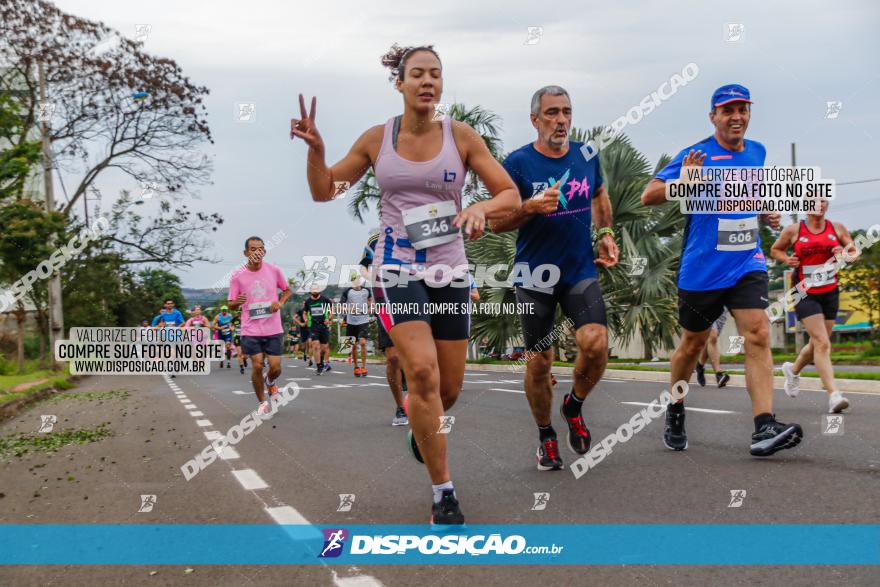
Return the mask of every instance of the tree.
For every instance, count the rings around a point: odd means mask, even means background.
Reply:
[[[52,252],[48,244],[52,239],[61,237],[65,233],[66,223],[62,215],[58,213],[47,213],[41,205],[26,199],[16,199],[0,207],[0,225],[3,229],[0,233],[0,283],[12,285],[20,280],[33,270],[43,261],[49,258]],[[15,304],[14,314],[18,325],[17,357],[19,371],[24,369],[24,324],[26,317],[26,308],[23,297],[19,296]],[[38,302],[45,294],[45,281],[38,278],[30,285],[22,283],[22,289],[31,301]]]
[[[880,247],[876,243],[872,246],[866,246],[862,248],[861,255],[857,261],[844,269],[846,277],[844,288],[854,293],[857,300],[868,316],[872,325],[871,336],[874,345],[880,344]],[[851,232],[854,240],[860,237],[865,238],[865,231],[860,229]]]
[[[27,179],[31,172],[32,167],[40,161],[41,153],[41,146],[39,141],[19,140],[23,129],[23,121],[18,103],[12,99],[12,95],[5,93],[0,93],[0,145],[4,146],[0,154],[0,202],[13,198],[21,197]]]
[[[211,163],[198,152],[201,145],[212,141],[203,100],[208,93],[207,88],[193,85],[173,60],[152,56],[142,51],[142,43],[131,41],[105,25],[65,13],[44,0],[10,0],[0,5],[4,34],[0,43],[0,57],[8,66],[0,71],[0,93],[17,95],[24,112],[24,124],[12,142],[16,146],[27,141],[40,113],[50,116],[50,140],[56,166],[79,178],[62,212],[68,214],[102,172],[112,169],[123,173],[139,184],[157,183],[161,191],[174,194],[208,181]],[[46,82],[46,104],[41,108],[36,72],[38,64],[44,66]]]

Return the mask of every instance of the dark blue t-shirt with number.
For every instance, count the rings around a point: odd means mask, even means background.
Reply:
[[[723,214],[687,214],[678,279],[678,288],[689,291],[704,291],[731,287],[748,272],[767,270],[765,257],[761,249],[758,231],[758,219],[756,214],[727,213]],[[683,160],[691,150],[706,153],[703,167],[763,167],[767,151],[761,143],[744,139],[744,150],[736,152],[727,150],[718,143],[713,135],[706,139],[679,152],[667,166],[657,173],[656,178],[667,182],[679,179]]]
[[[603,183],[598,155],[587,160],[581,151],[583,143],[570,141],[568,151],[563,157],[555,158],[540,154],[531,143],[511,153],[502,164],[518,187],[522,199],[526,200],[560,181],[560,196],[557,210],[549,214],[536,214],[519,228],[515,258],[517,263],[527,263],[531,274],[542,263],[559,266],[561,284],[572,285],[589,278],[596,278],[598,274],[594,261],[591,227],[592,217],[592,200]]]

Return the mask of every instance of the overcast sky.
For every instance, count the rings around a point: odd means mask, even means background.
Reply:
[[[797,143],[797,164],[821,167],[823,176],[841,182],[880,178],[876,155],[880,150],[879,5],[874,1],[800,2],[749,1],[724,4],[701,2],[481,2],[451,0],[433,4],[381,0],[373,2],[166,1],[133,3],[104,0],[58,0],[62,10],[109,25],[132,39],[136,23],[152,26],[144,50],[175,59],[193,83],[209,87],[209,121],[216,143],[205,151],[214,161],[213,184],[203,188],[194,208],[224,215],[225,223],[214,236],[210,253],[222,261],[177,271],[185,287],[209,287],[242,260],[243,238],[254,233],[268,238],[282,229],[288,237],[266,257],[290,273],[303,266],[302,255],[334,255],[342,263],[356,263],[370,228],[379,224],[376,216],[363,225],[350,218],[343,200],[318,205],[311,202],[305,176],[305,145],[288,140],[289,118],[298,112],[297,93],[318,96],[317,124],[327,144],[328,164],[337,161],[365,129],[401,112],[402,105],[378,59],[393,44],[434,44],[444,63],[444,101],[483,106],[501,116],[506,152],[535,139],[528,117],[530,95],[541,86],[558,83],[572,93],[574,125],[585,128],[611,123],[690,62],[697,63],[700,75],[637,124],[624,130],[652,162],[663,153],[672,154],[712,133],[706,114],[712,90],[728,82],[749,86],[755,103],[748,136],[767,146],[767,164],[790,165],[790,143]],[[841,186],[829,215],[853,229],[880,222],[880,182]],[[242,124],[233,118],[237,103],[256,103],[256,121]],[[97,183],[105,198],[135,185],[109,177]],[[526,44],[528,27],[544,27],[539,43]],[[742,24],[740,40],[728,41],[728,24]],[[836,118],[825,117],[829,100],[843,103]]]

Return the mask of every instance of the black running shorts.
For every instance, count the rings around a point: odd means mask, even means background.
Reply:
[[[375,298],[378,305],[377,312],[381,325],[389,331],[397,324],[409,321],[423,321],[430,325],[434,340],[467,340],[470,332],[470,294],[469,281],[465,279],[455,280],[449,284],[435,287],[414,278],[400,283],[390,280],[395,286],[377,279],[374,289]],[[444,311],[432,312],[433,308],[444,308]]]
[[[685,329],[692,332],[702,332],[710,328],[715,321],[720,317],[726,306],[729,310],[744,309],[765,309],[769,306],[768,293],[769,284],[767,271],[753,271],[744,275],[732,287],[702,291],[692,291],[679,289],[679,324]]]
[[[574,324],[575,330],[586,324],[600,324],[607,327],[606,309],[600,285],[597,279],[591,278],[579,282],[573,285],[558,284],[552,292],[516,287],[516,300],[522,304],[529,304],[520,316],[525,346],[529,351],[536,352],[546,350],[548,337],[553,330],[557,303],[561,306],[563,312]]]
[[[282,332],[276,335],[266,336],[249,336],[245,335],[241,336],[241,346],[242,352],[246,355],[251,355],[264,354],[270,356],[282,356],[283,337],[285,336]]]
[[[815,294],[809,293],[795,305],[796,316],[800,320],[813,315],[820,314],[824,315],[825,320],[836,320],[839,308],[839,289],[836,288],[828,292]]]

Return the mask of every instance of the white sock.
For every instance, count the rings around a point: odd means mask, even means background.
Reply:
[[[441,500],[443,490],[452,489],[454,493],[454,488],[453,484],[451,480],[444,483],[437,485],[432,485],[434,503],[439,503]]]

